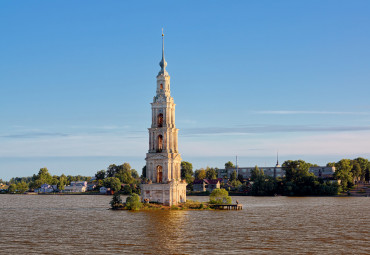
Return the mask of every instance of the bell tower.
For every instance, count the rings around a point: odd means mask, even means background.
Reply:
[[[166,69],[167,63],[164,54],[164,35],[162,29],[162,58],[159,64],[161,68],[157,76],[157,80],[156,93],[151,104],[152,112],[152,123],[149,129],[149,149],[146,158],[146,175],[149,180],[149,184],[142,184],[142,198],[157,202],[171,205],[186,201],[186,182],[181,180],[181,157],[178,151],[178,130],[175,125],[175,104],[173,99],[170,94],[170,77]]]

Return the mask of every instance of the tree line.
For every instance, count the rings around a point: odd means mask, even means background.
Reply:
[[[309,163],[302,160],[288,160],[283,163],[282,167],[285,172],[285,177],[281,178],[275,178],[264,174],[263,170],[256,167],[251,171],[251,175],[249,179],[244,179],[241,174],[238,175],[236,171],[233,171],[229,179],[221,182],[221,188],[231,191],[254,195],[288,195],[292,196],[317,195],[335,195],[347,191],[353,187],[356,182],[370,182],[370,160],[359,157],[355,159],[343,159],[336,162],[327,163],[326,167],[334,166],[336,170],[333,176],[333,180],[318,177],[309,171],[310,167],[318,166],[315,164]],[[184,161],[181,164],[181,177],[187,181],[188,185],[188,190],[192,190],[192,185],[194,180],[211,179],[217,179],[218,169],[211,167],[201,168],[193,171],[191,163]],[[225,163],[225,169],[236,168],[232,162],[229,161]]]
[[[23,193],[29,190],[34,190],[40,188],[42,184],[57,185],[58,190],[64,190],[64,187],[68,185],[73,181],[90,181],[92,177],[88,176],[80,176],[82,175],[73,176],[69,175],[67,176],[63,174],[59,176],[50,174],[47,168],[41,168],[38,173],[30,177],[15,177],[10,179],[9,183],[9,187],[8,189],[9,193]]]
[[[334,179],[340,181],[337,183],[317,177],[313,173],[309,172],[309,168],[316,165],[300,160],[288,160],[283,163],[282,167],[285,171],[285,177],[281,178],[275,178],[265,175],[263,171],[256,166],[252,171],[249,179],[245,180],[241,174],[237,175],[236,171],[233,172],[228,180],[222,181],[221,188],[225,188],[226,190],[240,192],[253,195],[272,195],[276,194],[287,195],[334,195],[341,192],[345,192],[352,188],[356,182],[361,182],[369,181],[370,173],[370,160],[360,157],[355,159],[343,159],[337,162],[330,162],[326,166],[335,166],[336,170],[334,174]],[[147,181],[146,174],[146,166],[143,167],[141,177],[135,169],[132,169],[129,163],[124,163],[121,165],[110,164],[106,170],[99,170],[95,175],[96,190],[103,186],[116,191],[120,191],[125,194],[140,193],[140,183],[144,183]],[[39,188],[45,183],[52,185],[57,185],[58,189],[62,190],[73,181],[90,181],[92,177],[78,175],[74,176],[61,174],[60,176],[50,174],[47,168],[41,168],[38,173],[30,177],[14,177],[6,184],[9,184],[9,192],[14,193],[21,193]],[[209,167],[197,169],[194,172],[192,163],[185,161],[181,161],[181,178],[186,180],[188,184],[187,189],[193,190],[193,180],[212,179],[217,179],[218,172],[218,168]],[[231,161],[225,163],[225,169],[236,168]]]
[[[124,194],[130,194],[135,193],[140,194],[140,188],[139,184],[141,183],[143,176],[141,179],[138,173],[135,169],[131,169],[130,163],[124,163],[121,165],[117,165],[113,164],[108,167],[107,170],[102,170],[98,171],[95,175],[97,182],[97,188],[102,187],[110,188],[115,191],[120,191]]]
[[[353,187],[356,182],[369,182],[370,176],[370,164],[369,160],[362,158],[357,158],[352,160],[348,159],[343,159],[337,162],[328,163],[327,167],[334,166],[336,169],[333,176],[334,180],[323,179],[314,175],[313,173],[309,172],[310,167],[315,166],[302,160],[288,160],[283,163],[282,167],[285,172],[285,177],[281,178],[274,178],[270,176],[266,176],[263,171],[256,166],[251,173],[250,183],[251,182],[249,193],[252,195],[272,195],[276,194],[293,196],[320,195],[335,195],[344,192],[346,192]]]

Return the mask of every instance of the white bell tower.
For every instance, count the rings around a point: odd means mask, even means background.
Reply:
[[[146,175],[149,180],[149,184],[142,184],[142,198],[151,201],[162,203],[168,205],[175,205],[186,200],[186,182],[181,180],[181,157],[178,151],[178,130],[175,125],[175,104],[173,99],[170,94],[170,77],[166,69],[167,63],[164,56],[164,35],[162,29],[162,59],[159,64],[161,68],[157,76],[157,82],[156,95],[153,99],[152,106],[152,123],[149,129],[149,149],[146,158]]]

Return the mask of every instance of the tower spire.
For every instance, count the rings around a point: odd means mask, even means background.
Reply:
[[[166,75],[168,74],[166,70],[167,62],[165,61],[164,48],[164,38],[163,27],[162,30],[162,59],[159,64],[161,68],[160,73],[159,71],[158,75]]]
[[[280,167],[279,162],[279,155],[277,150],[277,160],[276,167]]]

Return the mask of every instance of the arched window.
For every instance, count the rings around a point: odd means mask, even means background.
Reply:
[[[162,151],[163,147],[163,136],[161,135],[159,135],[157,141],[157,151],[160,152]]]
[[[163,84],[160,84],[160,88],[162,91],[163,87]]]
[[[163,175],[162,166],[158,165],[157,168],[157,183],[162,183],[162,177]]]
[[[163,127],[163,115],[161,112],[157,117],[157,126],[159,127]]]

